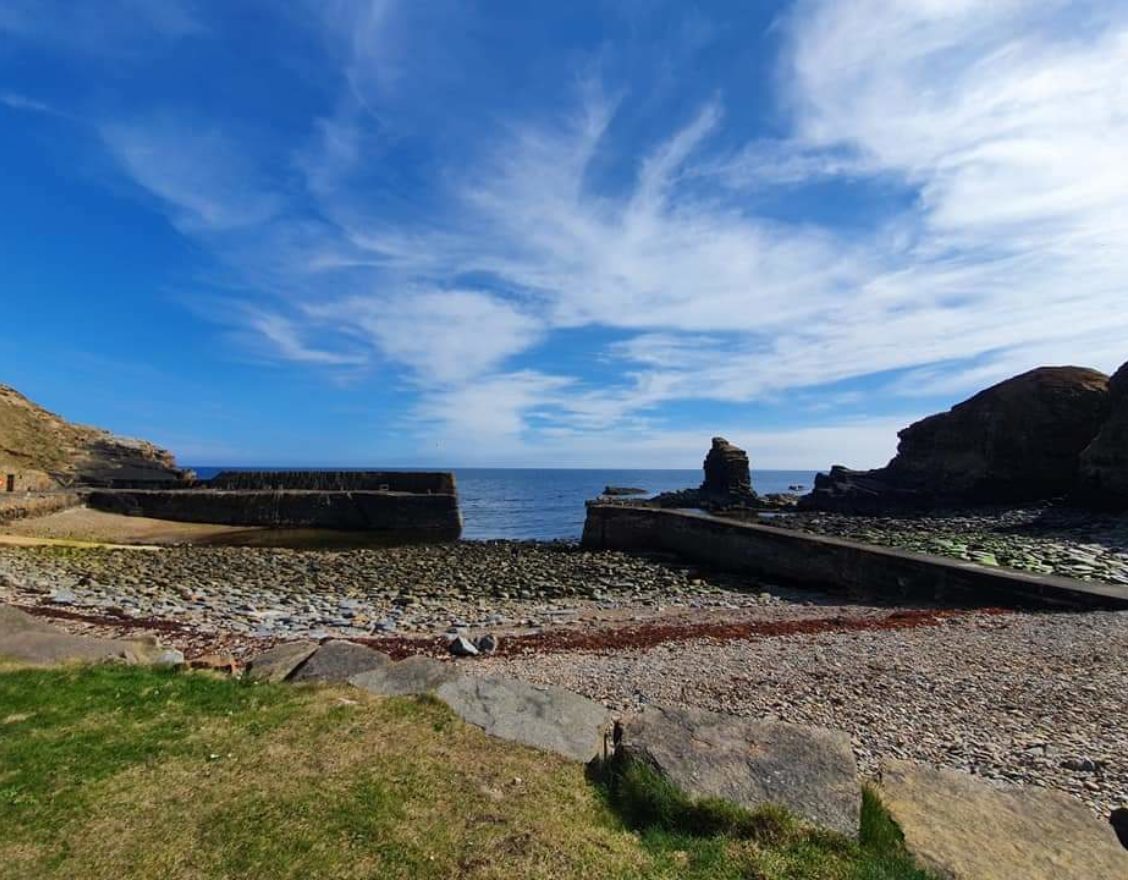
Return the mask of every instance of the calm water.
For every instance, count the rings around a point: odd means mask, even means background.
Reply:
[[[595,497],[608,485],[641,488],[652,494],[699,485],[702,478],[701,470],[588,470],[566,469],[455,469],[464,526],[463,538],[474,540],[501,538],[522,539],[578,539],[582,530],[586,500]],[[754,489],[762,494],[787,491],[790,485],[801,485],[808,490],[813,483],[814,471],[753,471]],[[210,478],[223,467],[195,467],[201,478]]]

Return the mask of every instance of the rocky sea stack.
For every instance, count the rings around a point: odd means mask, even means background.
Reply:
[[[703,464],[704,480],[699,488],[663,493],[646,503],[651,506],[671,508],[686,507],[714,511],[751,508],[759,505],[760,500],[752,487],[749,460],[746,452],[722,437],[714,437]]]
[[[729,503],[741,503],[755,501],[757,496],[752,487],[749,462],[746,452],[721,437],[713,437],[711,443],[711,447],[703,463],[705,477],[699,491],[702,496],[722,504]]]
[[[1128,503],[1128,454],[1124,441],[1128,431],[1128,374],[1122,367],[1111,384],[1106,374],[1085,367],[1040,367],[990,387],[944,413],[930,416],[901,431],[897,455],[885,468],[857,472],[839,466],[817,477],[813,492],[801,500],[803,508],[861,513],[988,504],[1011,504],[1060,498],[1081,500],[1099,497],[1109,503]]]

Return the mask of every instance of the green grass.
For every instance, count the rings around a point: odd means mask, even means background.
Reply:
[[[743,811],[722,802],[692,802],[654,776],[637,770],[605,775],[593,785],[579,765],[487,737],[432,699],[375,699],[349,689],[257,685],[201,674],[100,666],[57,670],[0,669],[0,878],[340,878],[689,878],[761,880],[924,880],[904,854],[896,827],[867,792],[860,842],[803,829],[781,810]]]
[[[281,724],[300,705],[295,692],[282,689],[257,689],[238,681],[113,665],[62,670],[24,669],[0,673],[0,841],[40,845],[51,860],[53,830],[88,811],[98,784],[131,767],[148,766],[176,756],[208,762],[235,738],[263,733]],[[217,724],[219,728],[209,735],[201,734]]]

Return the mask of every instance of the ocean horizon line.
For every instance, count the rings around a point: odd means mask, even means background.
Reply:
[[[604,466],[594,467],[538,466],[494,466],[422,465],[416,466],[394,465],[313,465],[269,464],[236,465],[226,464],[184,464],[185,468],[197,471],[241,470],[298,471],[357,471],[378,470],[399,472],[422,471],[566,471],[591,472],[699,472],[701,467],[655,467],[649,468]],[[751,468],[752,473],[814,473],[830,469],[795,466],[786,468]]]

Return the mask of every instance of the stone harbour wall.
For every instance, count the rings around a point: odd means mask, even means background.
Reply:
[[[455,495],[456,491],[454,476],[448,472],[343,471],[223,471],[202,485],[210,489],[256,491],[272,490],[401,492],[406,493]]]
[[[92,490],[85,499],[89,507],[113,513],[176,521],[253,527],[310,528],[358,531],[379,531],[438,540],[455,540],[460,536],[462,523],[456,496],[452,494],[413,494],[370,491],[223,491],[211,489],[191,490]]]
[[[587,549],[673,552],[685,558],[723,569],[747,572],[784,581],[864,597],[958,601],[992,605],[1044,604],[1071,607],[1103,607],[1128,608],[1128,588],[995,568],[745,522],[739,522],[692,511],[593,503],[588,504],[582,544]]]

